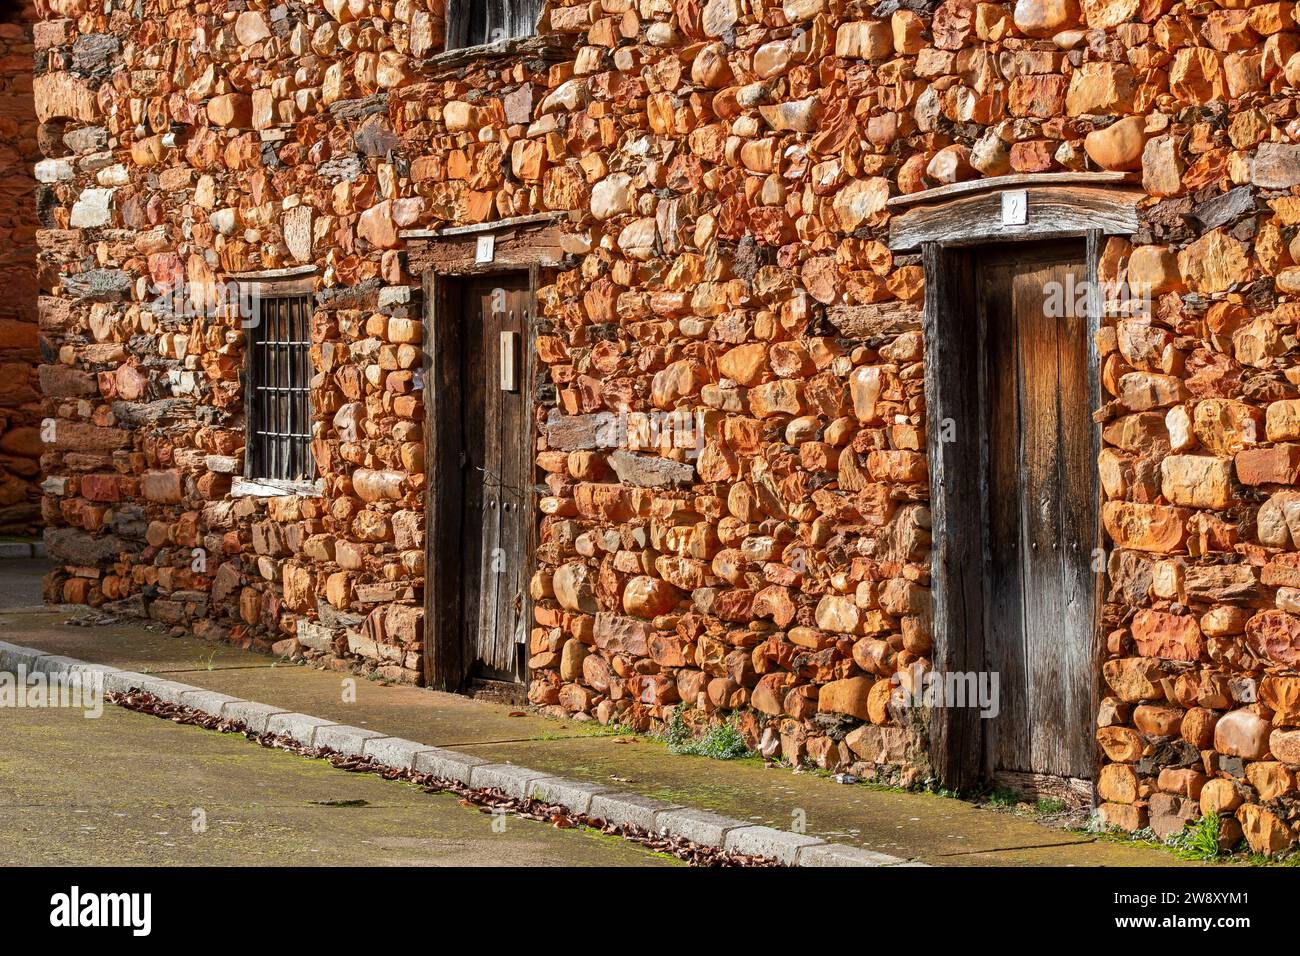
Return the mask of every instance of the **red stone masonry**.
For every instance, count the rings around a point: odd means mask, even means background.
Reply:
[[[930,528],[924,382],[921,260],[889,250],[890,196],[984,176],[1109,169],[1132,172],[1145,194],[1137,233],[1105,243],[1100,274],[1155,295],[1151,319],[1107,318],[1101,330],[1104,522],[1110,541],[1102,705],[1095,733],[1105,761],[1097,782],[1106,822],[1167,831],[1206,811],[1266,853],[1296,842],[1300,733],[1300,369],[1297,364],[1300,198],[1300,31],[1291,2],[881,0],[605,0],[547,6],[539,30],[574,47],[560,64],[520,54],[441,66],[442,0],[327,0],[323,5],[229,0],[115,2],[49,0],[36,33],[35,105],[45,162],[39,199],[43,414],[58,424],[44,455],[46,541],[63,566],[49,581],[49,599],[125,606],[214,638],[291,651],[398,680],[422,682],[424,541],[423,408],[416,381],[421,318],[400,230],[565,211],[565,265],[540,291],[538,354],[553,401],[538,429],[537,481],[543,485],[530,640],[531,701],[551,712],[652,727],[681,705],[694,724],[733,716],[751,743],[786,759],[917,783],[926,777],[925,740],[890,678],[931,655]],[[312,361],[319,496],[232,496],[244,448],[244,332],[234,314],[198,319],[159,308],[156,288],[305,265],[316,266]],[[574,438],[583,415],[683,411],[704,423],[703,451],[642,446],[631,463]]]
[[[0,277],[5,291],[0,301],[0,533],[32,534],[40,528],[39,491],[41,444],[39,430],[40,407],[36,367],[40,361],[37,349],[36,186],[32,167],[40,157],[32,96],[33,47],[30,33],[37,16],[33,3],[16,4],[0,18]]]

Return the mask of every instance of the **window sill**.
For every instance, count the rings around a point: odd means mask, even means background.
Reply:
[[[320,497],[323,492],[323,481],[294,481],[274,479],[254,479],[238,476],[232,480],[231,495],[235,497],[283,497],[293,495],[311,497]]]

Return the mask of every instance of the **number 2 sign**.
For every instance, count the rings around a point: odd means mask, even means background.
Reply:
[[[1024,226],[1027,222],[1027,192],[1023,190],[1012,190],[1001,193],[1001,218],[1003,226]]]

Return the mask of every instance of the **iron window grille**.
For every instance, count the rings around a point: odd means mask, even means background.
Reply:
[[[482,45],[510,39],[534,36],[542,7],[542,0],[449,0],[446,30],[446,50]]]
[[[310,335],[313,298],[310,294],[265,296],[258,299],[258,320],[250,331],[248,365],[249,380],[247,418],[246,475],[253,479],[296,482],[315,480],[316,470],[311,448],[312,431]]]

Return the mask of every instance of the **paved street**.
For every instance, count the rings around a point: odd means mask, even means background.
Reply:
[[[68,709],[0,709],[0,865],[406,865],[633,866],[682,864],[626,841],[587,830],[560,830],[544,823],[507,816],[503,833],[494,832],[491,817],[447,794],[426,794],[409,784],[338,770],[324,762],[264,748],[237,736],[220,734],[109,706],[97,720]],[[195,832],[194,820],[206,818],[206,832]]]
[[[0,611],[24,607],[39,607],[42,603],[42,578],[53,566],[52,562],[41,560],[3,559],[0,563]]]

